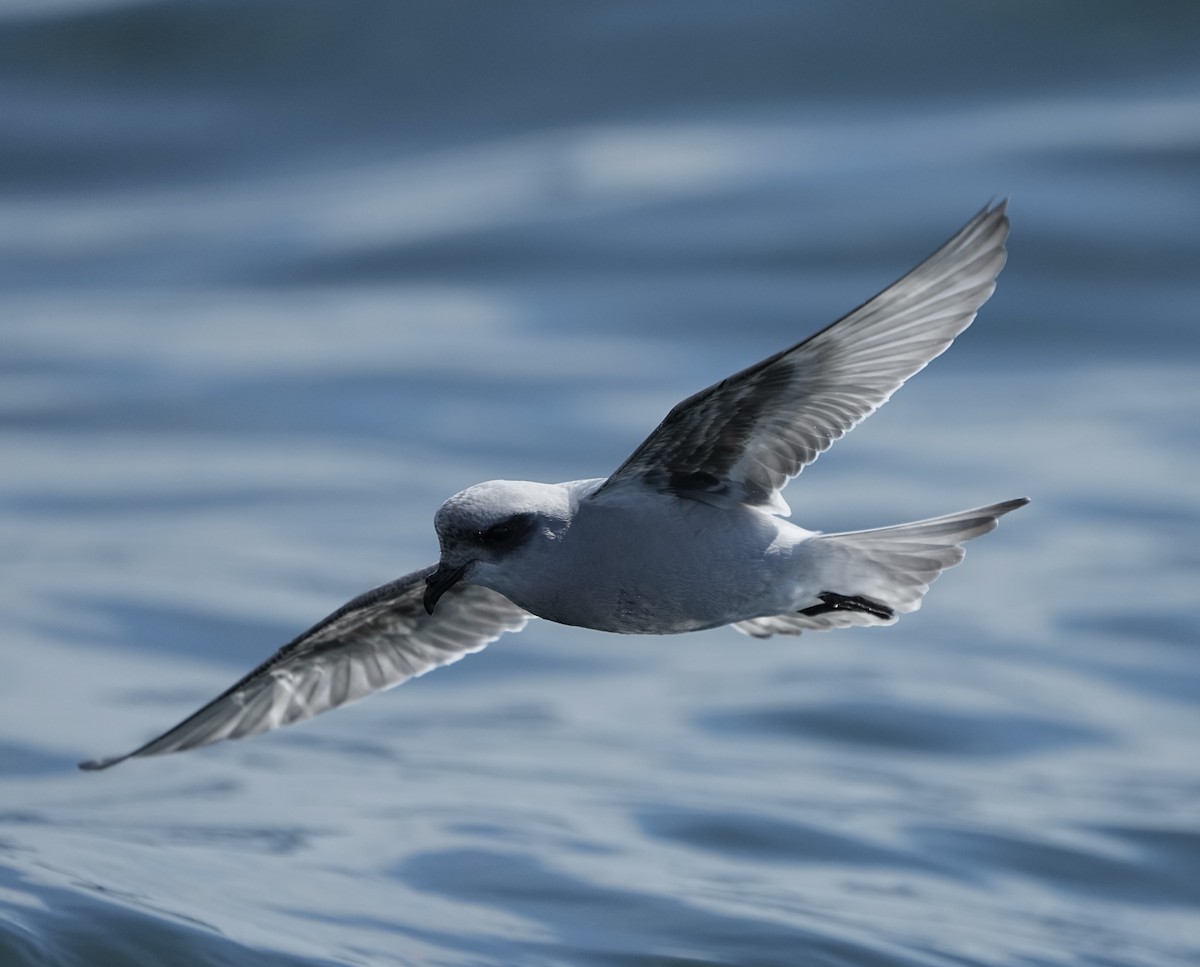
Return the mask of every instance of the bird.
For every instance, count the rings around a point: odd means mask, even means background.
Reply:
[[[618,634],[668,635],[726,626],[756,637],[895,623],[899,615],[917,610],[932,581],[964,557],[963,543],[994,529],[1000,517],[1029,503],[1027,497],[897,526],[828,534],[794,525],[780,490],[842,436],[881,406],[903,383],[949,347],[991,295],[1006,258],[1007,202],[989,203],[929,258],[856,309],[805,339],[683,400],[609,477],[550,484],[502,479],[476,484],[449,498],[434,515],[440,561],[359,595],[310,628],[181,723],[126,754],[79,763],[83,770],[103,770],[130,758],[160,755],[246,737],[292,724],[447,665],[526,625],[531,617]]]

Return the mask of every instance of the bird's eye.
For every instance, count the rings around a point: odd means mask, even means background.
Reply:
[[[477,539],[480,544],[494,548],[502,548],[516,543],[530,531],[533,523],[532,515],[526,514],[516,514],[495,523],[477,534]]]
[[[507,541],[512,537],[513,529],[511,525],[507,522],[502,522],[492,526],[481,533],[480,538],[483,543],[493,545],[501,544]]]

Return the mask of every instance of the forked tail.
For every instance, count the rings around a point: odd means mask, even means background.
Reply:
[[[856,625],[894,624],[897,614],[917,611],[928,588],[942,571],[959,563],[964,557],[963,543],[995,529],[998,518],[1029,503],[1026,497],[932,519],[871,530],[819,535],[811,540],[811,559],[821,587],[812,605],[795,612],[753,619],[735,624],[736,629],[758,637]]]

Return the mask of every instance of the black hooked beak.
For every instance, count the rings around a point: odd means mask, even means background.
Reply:
[[[431,616],[439,599],[452,587],[461,580],[467,567],[466,563],[456,568],[449,568],[444,565],[439,564],[438,568],[426,578],[426,589],[423,599],[424,609]]]

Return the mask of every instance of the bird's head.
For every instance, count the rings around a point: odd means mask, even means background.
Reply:
[[[570,498],[565,489],[557,485],[501,480],[477,484],[453,496],[442,505],[435,516],[435,526],[440,546],[440,559],[436,570],[426,579],[425,608],[431,615],[441,596],[458,582],[482,585],[510,596],[512,572],[562,536],[570,521]]]

